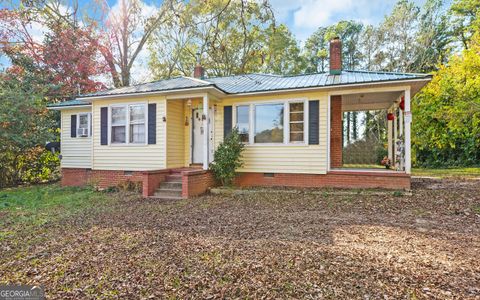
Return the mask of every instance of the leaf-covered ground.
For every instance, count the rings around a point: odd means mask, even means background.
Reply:
[[[219,298],[259,299],[266,298],[339,299],[480,299],[480,180],[449,180],[416,182],[411,196],[400,196],[396,193],[375,194],[362,192],[336,194],[330,191],[289,191],[283,194],[275,191],[233,196],[212,195],[178,202],[162,202],[119,194],[111,194],[114,200],[78,211],[68,216],[25,228],[16,222],[4,223],[2,231],[12,233],[1,240],[0,282],[43,284],[49,298],[67,299],[90,298],[214,299]],[[15,210],[0,210],[0,218],[8,219]]]

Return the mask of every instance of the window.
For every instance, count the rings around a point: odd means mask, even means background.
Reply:
[[[249,142],[249,132],[250,128],[249,123],[249,106],[245,105],[241,105],[243,106],[237,106],[236,111],[236,125],[238,129],[240,136],[241,141],[247,143]]]
[[[284,143],[284,130],[283,126],[284,112],[284,104],[263,104],[259,105],[255,105],[255,128],[254,143]]]
[[[76,127],[77,132],[77,136],[82,137],[86,137],[91,136],[91,114],[89,113],[82,113],[77,115],[77,129]]]
[[[143,105],[133,105],[129,106],[130,116],[129,122],[130,126],[130,136],[129,143],[145,143],[145,106]]]
[[[146,106],[143,104],[133,104],[135,105],[112,106],[110,111],[111,121],[111,144],[144,144],[146,140]]]
[[[304,142],[304,102],[298,102],[294,103],[289,103],[289,131],[290,137],[289,135],[290,142],[294,143],[299,142]]]
[[[235,117],[235,123],[239,131],[242,142],[253,144],[304,144],[307,140],[307,121],[306,117],[308,113],[306,101],[290,100],[273,103],[254,103],[246,105],[244,104],[236,106]]]

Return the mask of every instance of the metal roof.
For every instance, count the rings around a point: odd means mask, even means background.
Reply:
[[[61,107],[80,106],[87,106],[91,105],[90,102],[76,99],[74,100],[69,100],[57,103],[53,103],[46,105],[49,107],[56,107],[61,108]]]
[[[383,82],[389,82],[420,79],[429,79],[432,75],[426,74],[382,72],[358,71],[351,71],[345,70],[339,75],[331,75],[328,73],[321,73],[287,76],[264,74],[251,74],[199,79],[188,77],[179,77],[119,88],[96,92],[79,96],[80,99],[88,100],[86,99],[103,96],[121,95],[150,92],[165,92],[186,89],[191,89],[213,87],[226,94],[239,94],[257,92],[321,87],[336,86],[354,84],[363,84]],[[51,107],[60,107],[72,105],[81,105],[70,101],[52,105]]]

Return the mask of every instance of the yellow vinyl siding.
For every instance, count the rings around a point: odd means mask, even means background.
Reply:
[[[167,103],[167,168],[174,168],[181,167],[185,166],[185,151],[184,149],[185,145],[184,141],[185,134],[184,129],[185,125],[184,114],[184,105],[182,100],[178,99],[179,100],[168,100]]]
[[[309,92],[307,93],[293,93],[280,95],[235,97],[224,99],[218,106],[217,112],[215,116],[216,120],[215,131],[217,146],[223,139],[223,106],[245,103],[253,103],[269,101],[295,99],[320,100],[319,111],[319,145],[246,145],[243,155],[244,166],[238,171],[243,172],[295,173],[325,174],[328,166],[327,160],[328,146],[327,135],[328,119],[328,95],[324,92]]]
[[[97,100],[93,101],[93,169],[102,170],[129,170],[136,171],[166,169],[166,124],[163,120],[166,112],[166,102],[164,96],[144,96],[146,97],[127,99],[113,99]],[[133,104],[135,103],[144,103],[148,104],[153,103],[157,103],[156,122],[156,144],[152,145],[100,145],[100,108],[118,104]]]
[[[62,154],[61,165],[62,168],[91,168],[92,141],[92,137],[81,137],[71,138],[71,114],[88,113],[92,111],[90,107],[85,108],[75,108],[63,110],[61,112],[61,156]]]

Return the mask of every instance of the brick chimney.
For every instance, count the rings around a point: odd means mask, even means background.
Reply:
[[[342,71],[342,45],[341,41],[339,37],[334,37],[330,42],[330,75],[340,75]]]
[[[200,57],[200,53],[197,52],[197,64],[194,69],[194,73],[193,76],[194,78],[203,79],[205,75],[205,71],[202,65],[201,64]]]

